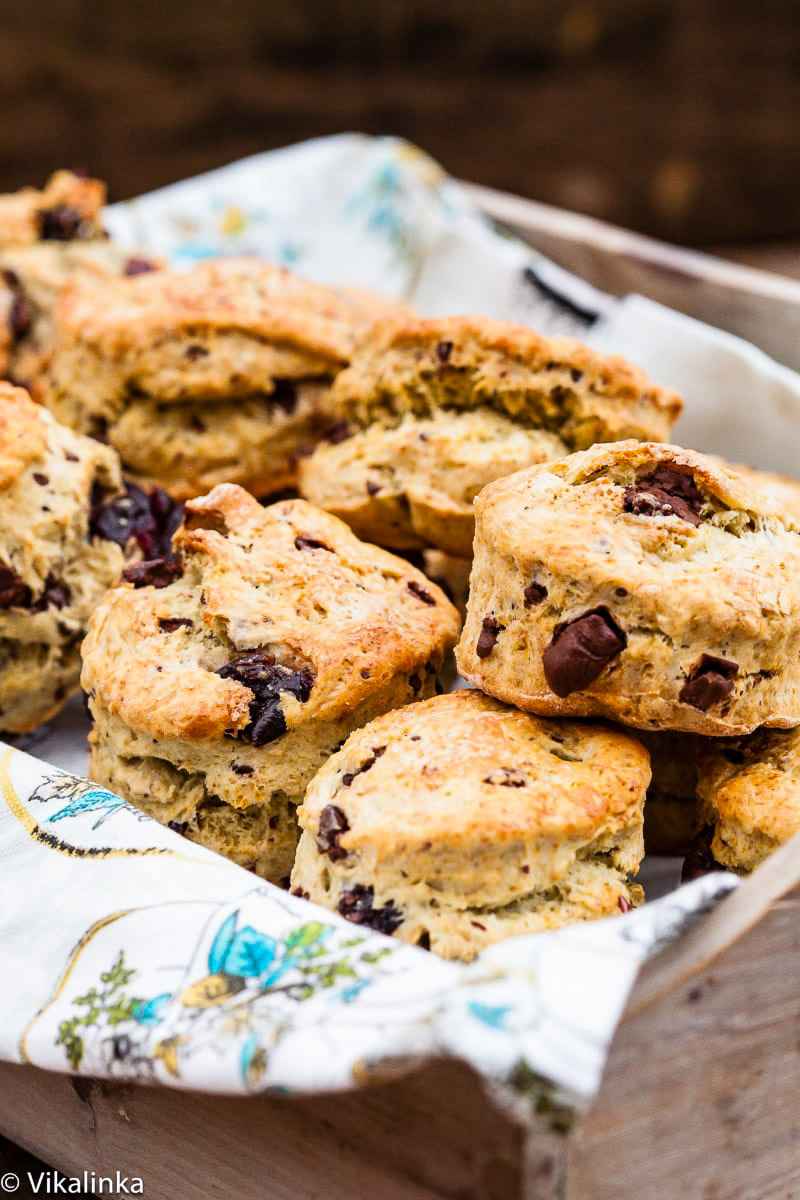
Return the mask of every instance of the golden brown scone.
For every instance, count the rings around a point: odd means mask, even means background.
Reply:
[[[194,839],[277,881],[289,874],[296,842],[294,809],[313,773],[350,732],[382,712],[432,693],[458,631],[458,616],[441,591],[406,562],[359,541],[343,523],[299,499],[264,507],[236,485],[220,485],[209,495],[187,504],[185,522],[173,540],[183,567],[156,562],[125,569],[126,583],[111,591],[93,618],[84,647],[83,681],[93,718],[91,776]]]
[[[641,889],[628,881],[628,873],[636,873],[643,853],[642,818],[644,795],[650,775],[647,753],[637,739],[607,725],[543,720],[518,712],[474,691],[459,691],[388,713],[352,735],[312,779],[297,815],[303,831],[292,876],[293,890],[355,922],[429,948],[447,958],[470,959],[489,944],[513,936],[626,911],[642,899]]]
[[[58,296],[68,282],[97,287],[119,277],[157,269],[161,265],[158,260],[128,253],[107,240],[78,240],[62,242],[47,241],[17,246],[0,246],[0,372],[25,385],[37,399],[41,398],[54,342],[54,312]]]
[[[704,740],[698,762],[698,789],[703,824],[713,829],[710,847],[714,860],[723,867],[740,872],[750,872],[800,830],[800,728],[787,731],[762,729],[747,738]]]
[[[636,733],[650,755],[652,778],[647,791],[644,820],[645,853],[660,855],[685,855],[700,826],[697,795],[697,756],[699,748],[706,740],[694,735],[671,732],[651,732],[640,730]]]
[[[696,453],[667,445],[627,441],[582,452],[489,485],[476,502],[477,529],[468,613],[457,654],[461,674],[487,692],[527,710],[552,715],[607,716],[638,727],[720,735],[750,732],[762,724],[787,728],[800,723],[800,540],[785,515],[737,475]]]
[[[800,481],[795,480],[778,474],[736,464],[730,468],[737,472],[753,487],[759,490],[775,504],[782,508],[796,524],[800,525]]]
[[[80,666],[79,648],[90,614],[123,566],[123,548],[114,540],[109,540],[95,524],[95,505],[101,497],[112,497],[122,489],[118,460],[112,450],[59,425],[22,390],[0,382],[0,643],[0,729],[5,733],[26,733],[57,712],[67,697],[77,689]]]
[[[166,271],[142,274],[101,288],[69,288],[62,296],[56,314],[56,343],[45,401],[58,418],[74,428],[107,439],[118,450],[128,475],[138,482],[159,483],[180,499],[195,496],[222,482],[236,482],[260,496],[291,486],[296,475],[296,454],[331,424],[328,396],[332,378],[349,359],[355,339],[366,322],[363,300],[356,304],[343,292],[306,281],[280,268],[252,259],[222,259],[205,263],[182,275]],[[391,304],[375,297],[374,307],[379,313]]]
[[[473,499],[487,483],[534,463],[549,461],[593,444],[627,437],[665,439],[682,406],[677,393],[653,385],[639,369],[622,359],[601,356],[576,340],[546,338],[525,327],[475,316],[378,322],[359,344],[349,368],[338,375],[332,397],[344,433],[334,445],[322,445],[300,465],[300,489],[307,498],[342,517],[364,538],[399,549],[438,548],[451,555],[470,558],[474,528]]]
[[[59,241],[88,240],[105,237],[101,219],[106,193],[105,184],[98,180],[79,175],[67,170],[58,170],[52,175],[43,190],[27,187],[13,193],[0,195],[0,247],[27,245],[42,241]]]

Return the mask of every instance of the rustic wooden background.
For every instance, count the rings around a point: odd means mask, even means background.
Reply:
[[[0,188],[41,180],[55,164],[81,165],[109,179],[112,198],[122,198],[262,149],[348,128],[402,134],[429,149],[450,171],[486,184],[596,215],[673,241],[714,247],[793,239],[800,233],[800,9],[796,0],[438,0],[292,0],[288,4],[259,0],[43,0],[29,4],[0,0]]]

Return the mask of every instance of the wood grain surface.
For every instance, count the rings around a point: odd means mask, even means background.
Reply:
[[[405,135],[430,151],[455,175],[590,214],[677,242],[693,245],[800,236],[800,81],[796,0],[581,0],[384,0],[376,6],[353,0],[294,0],[293,4],[208,0],[105,0],[47,0],[47,4],[0,3],[0,188],[41,180],[57,164],[81,164],[109,179],[113,198],[123,198],[254,152],[345,129]]]

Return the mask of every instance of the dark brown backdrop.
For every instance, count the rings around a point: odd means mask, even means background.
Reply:
[[[403,134],[424,146],[454,173],[682,242],[701,244],[789,237],[800,234],[800,7],[796,0],[430,0],[226,0],[0,0],[0,188],[41,180],[55,164],[81,165],[109,180],[112,198],[122,198],[255,151],[346,128]]]

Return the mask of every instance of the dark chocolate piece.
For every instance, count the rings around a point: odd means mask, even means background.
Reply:
[[[592,610],[556,629],[550,642],[543,652],[542,659],[546,680],[552,691],[561,698],[583,689],[593,682],[605,668],[626,646],[627,638],[606,608],[602,607]]]

